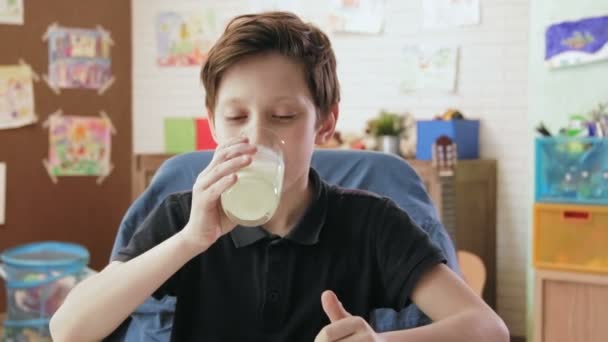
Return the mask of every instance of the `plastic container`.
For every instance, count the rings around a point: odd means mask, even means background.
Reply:
[[[601,273],[608,273],[608,207],[600,206],[590,206],[537,203],[534,208],[534,239],[533,246],[535,267],[542,269],[549,269]]]
[[[553,137],[551,138],[540,138],[536,139],[535,197],[537,202],[547,202],[564,203],[608,205],[608,138],[575,138]]]
[[[63,301],[70,290],[91,272],[86,266],[89,260],[89,253],[84,247],[75,244],[56,242],[41,242],[21,246],[4,251],[0,256],[0,275],[6,280],[7,304],[7,316],[4,322],[5,340],[27,340],[27,333],[36,334],[41,338],[47,338],[49,334],[48,325],[51,317]]]
[[[459,160],[470,159],[479,159],[479,128],[480,122],[477,120],[421,120],[417,122],[417,134],[416,159],[421,160],[432,160],[432,146],[439,137],[443,135],[447,136],[454,141],[457,146],[457,155]]]

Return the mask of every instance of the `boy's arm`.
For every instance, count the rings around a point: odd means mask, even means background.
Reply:
[[[508,333],[502,320],[445,265],[442,253],[430,240],[428,236],[401,210],[391,201],[386,201],[377,215],[379,222],[373,236],[376,258],[378,265],[378,276],[380,292],[376,293],[376,307],[389,307],[398,310],[413,302],[427,315],[432,319],[434,323],[423,327],[382,334],[376,334],[366,321],[359,317],[352,317],[332,293],[322,295],[322,305],[331,323],[320,331],[317,341],[411,341],[422,342],[426,341],[507,342]]]
[[[398,331],[381,334],[385,341],[415,341],[422,342],[426,341],[469,342],[480,341],[505,342],[509,341],[509,333],[504,323],[497,314],[460,279],[444,265],[440,264],[434,267],[422,276],[415,287],[411,297],[413,302],[435,322],[433,324],[409,330]]]
[[[113,262],[101,272],[88,278],[74,288],[59,309],[53,316],[50,323],[51,333],[55,341],[97,341],[103,339],[113,331],[147,298],[193,257],[204,251],[201,246],[188,241],[180,231],[155,247],[127,262]]]
[[[321,297],[322,306],[331,323],[323,328],[317,336],[314,342],[335,342],[376,341],[389,342],[393,341],[438,342],[509,342],[509,332],[500,318],[455,275],[447,266],[441,264],[434,267],[423,275],[415,287],[411,297],[416,304],[435,322],[426,326],[412,329],[379,334],[375,332],[363,318],[350,315],[332,291],[325,291]]]
[[[148,297],[157,290],[156,295],[170,294],[175,282],[170,280],[167,286],[162,286],[183,266],[195,256],[205,251],[219,238],[234,228],[234,224],[230,222],[220,209],[219,203],[220,195],[236,182],[235,172],[250,164],[255,147],[249,144],[246,138],[238,137],[218,147],[211,162],[198,176],[190,197],[187,193],[171,195],[157,208],[150,214],[134,234],[128,246],[119,252],[117,258],[126,263],[113,263],[100,273],[87,279],[74,288],[51,320],[51,331],[54,341],[82,341],[99,340],[107,336],[136,309]],[[184,205],[185,200],[191,205]]]

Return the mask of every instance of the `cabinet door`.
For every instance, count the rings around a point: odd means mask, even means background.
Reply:
[[[460,250],[466,250],[477,254],[484,262],[487,272],[487,280],[483,297],[491,307],[496,308],[496,160],[476,160],[472,161],[458,161],[454,182],[456,227],[455,232],[456,247]]]
[[[608,314],[608,277],[604,276],[559,272],[537,271],[536,291],[537,314],[534,322],[537,333],[536,340],[540,342],[570,342],[574,341],[589,342],[603,342],[608,341],[608,325],[606,321]]]

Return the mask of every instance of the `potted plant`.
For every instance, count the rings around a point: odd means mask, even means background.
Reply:
[[[399,148],[400,136],[404,129],[403,123],[403,119],[401,115],[383,110],[381,110],[378,116],[368,122],[368,133],[377,138],[377,149],[387,153],[399,154]]]

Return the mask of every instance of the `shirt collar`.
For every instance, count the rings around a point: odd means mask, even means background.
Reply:
[[[324,225],[327,214],[328,200],[327,185],[319,176],[315,170],[311,168],[309,174],[309,181],[313,188],[313,197],[311,202],[300,221],[294,227],[285,237],[285,239],[304,245],[315,245],[318,241],[321,230]],[[262,239],[274,236],[262,227],[248,227],[238,226],[229,233],[234,243],[237,248],[248,246]]]

